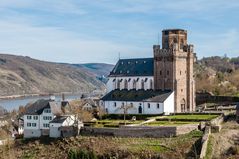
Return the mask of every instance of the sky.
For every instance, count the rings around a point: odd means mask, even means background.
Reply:
[[[239,56],[239,0],[89,0],[91,1],[83,0],[0,0],[0,52],[2,53],[29,56],[33,58],[48,61],[74,63],[109,63],[114,64],[119,58],[135,58],[152,57],[153,53],[152,46],[158,43],[158,35],[160,36],[159,41],[161,44],[161,38],[162,30],[175,28],[186,29],[188,32],[188,43],[193,44],[198,57],[199,58],[210,56],[224,56],[235,57]]]

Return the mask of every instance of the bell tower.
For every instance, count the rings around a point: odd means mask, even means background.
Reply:
[[[195,58],[195,53],[193,53],[193,45],[187,44],[187,31],[180,29],[171,29],[167,30],[162,30],[162,50],[159,45],[153,45],[154,57],[154,88],[159,90],[163,90],[167,89],[174,90],[175,96],[175,112],[189,112],[195,110],[195,85],[193,73],[193,66]]]

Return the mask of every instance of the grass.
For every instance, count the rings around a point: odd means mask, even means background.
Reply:
[[[194,115],[176,115],[164,117],[163,119],[169,119],[184,120],[195,120],[199,121],[197,120],[202,120],[202,121],[206,120],[208,120],[206,121],[211,120],[219,116],[217,115],[213,115],[209,114],[201,115],[196,114]]]
[[[30,140],[27,142],[22,142],[21,140],[17,140],[12,148],[12,154],[17,158],[67,158],[69,154],[75,155],[74,151],[75,152],[80,152],[80,150],[86,150],[93,153],[98,158],[162,158],[187,158],[188,153],[192,150],[192,145],[201,138],[203,132],[199,131],[193,131],[187,134],[181,135],[177,137],[165,138],[132,138],[110,137],[100,136],[96,137],[92,136],[81,136],[66,138],[59,140],[52,140],[47,143],[42,143],[40,139]],[[5,155],[10,154],[6,151],[3,158],[7,157]],[[0,147],[0,154],[3,154],[3,152]]]
[[[153,121],[155,122],[151,122],[144,125],[151,126],[176,126],[188,124],[199,124],[199,122],[191,122],[177,121]]]
[[[207,146],[206,154],[205,159],[211,159],[213,151],[213,138],[210,134]]]
[[[134,121],[130,120],[126,120],[124,123],[124,120],[115,120],[109,119],[105,119],[103,120],[99,120],[95,122],[90,122],[86,123],[88,122],[84,123],[87,125],[88,123],[90,126],[97,127],[111,127],[116,128],[120,126],[120,125],[124,125],[126,122],[126,125],[133,124],[138,124],[144,121],[145,120],[138,120]]]

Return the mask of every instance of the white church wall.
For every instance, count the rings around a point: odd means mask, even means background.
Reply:
[[[174,92],[172,92],[168,98],[164,101],[164,110],[165,114],[173,113],[175,111],[174,108]]]
[[[107,113],[112,114],[123,114],[124,112],[123,105],[127,107],[132,107],[127,110],[127,114],[162,114],[164,109],[163,107],[164,107],[163,103],[151,102],[145,102],[141,101],[135,102],[127,101],[101,101],[102,105],[101,106],[105,109]],[[142,113],[139,112],[139,109],[140,105],[142,109]]]

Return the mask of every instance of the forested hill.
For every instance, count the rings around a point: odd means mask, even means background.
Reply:
[[[239,94],[239,57],[235,58],[232,58],[215,56],[213,57],[209,57],[198,60],[195,66],[196,82],[196,87],[197,91],[200,91],[205,90],[213,93],[216,95],[234,95],[238,96]]]

